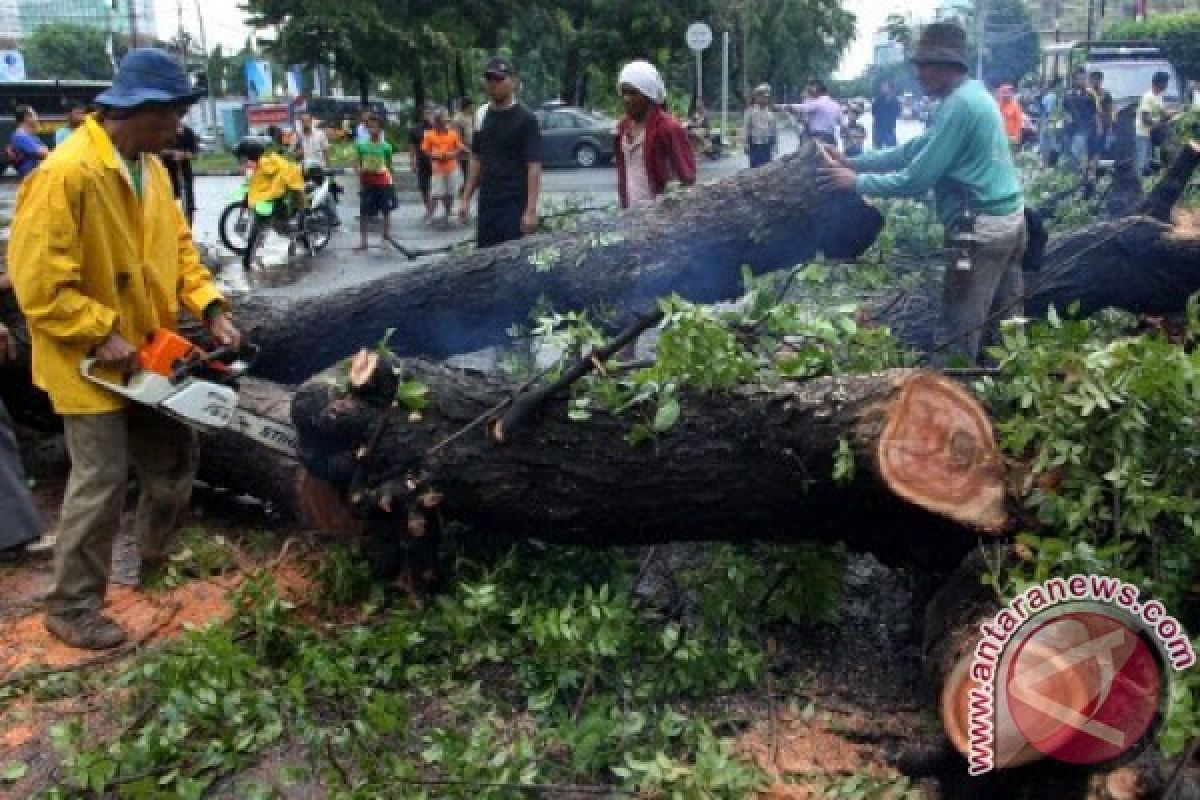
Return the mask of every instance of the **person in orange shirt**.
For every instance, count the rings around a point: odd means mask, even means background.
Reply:
[[[997,89],[997,101],[1003,118],[1006,135],[1014,149],[1020,148],[1024,126],[1024,113],[1020,105],[1017,101],[1014,87],[1008,83]]]
[[[459,191],[458,174],[458,161],[462,153],[466,152],[466,148],[456,129],[448,127],[447,113],[443,110],[438,110],[435,115],[433,128],[425,133],[422,142],[422,151],[428,155],[432,163],[431,200],[435,205],[438,199],[442,200],[446,212],[445,220],[449,225],[454,200]]]

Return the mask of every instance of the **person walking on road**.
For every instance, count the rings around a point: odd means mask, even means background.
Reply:
[[[1165,106],[1163,98],[1169,85],[1170,77],[1167,72],[1158,72],[1153,75],[1151,88],[1142,96],[1136,111],[1135,141],[1136,145],[1136,166],[1139,177],[1147,174],[1153,150],[1155,131],[1166,118]]]
[[[75,103],[70,108],[67,115],[66,124],[58,129],[55,133],[55,148],[59,146],[76,130],[81,127],[87,115],[87,106],[81,103]]]
[[[933,362],[939,367],[960,359],[974,364],[985,328],[1000,315],[1019,316],[1022,278],[1021,266],[1027,239],[1022,190],[997,104],[982,82],[968,78],[966,33],[959,25],[935,22],[924,29],[912,58],[924,89],[943,102],[928,132],[899,147],[870,153],[821,170],[818,178],[821,189],[890,197],[920,197],[934,189],[938,213],[954,248],[969,247],[969,257],[946,270],[943,289],[943,306],[935,340]]]
[[[1010,144],[1015,151],[1019,149],[1022,141],[1025,120],[1024,113],[1017,99],[1014,87],[1008,83],[998,88],[996,92],[996,100],[1004,122],[1005,132]]]
[[[666,90],[657,68],[645,61],[633,61],[623,68],[618,79],[618,87],[625,113],[617,128],[614,151],[617,171],[618,197],[620,206],[627,209],[652,202],[665,191],[669,182],[675,180],[686,186],[694,185],[696,178],[695,158],[686,132],[681,124],[665,109]]]
[[[433,129],[426,133],[422,145],[422,150],[431,159],[433,173],[432,180],[431,196],[435,205],[439,200],[443,203],[445,211],[445,223],[449,224],[453,209],[453,204],[459,190],[458,178],[458,160],[461,153],[465,152],[466,148],[457,131],[449,127],[446,112],[439,109],[435,115]]]
[[[199,154],[199,140],[191,127],[181,122],[175,140],[169,149],[164,151],[161,155],[170,177],[175,198],[181,202],[188,224],[192,225],[196,208],[194,184],[194,174],[192,162]]]
[[[770,162],[778,148],[778,130],[776,117],[770,106],[771,86],[763,83],[754,90],[752,106],[745,112],[744,125],[745,146],[750,168],[756,168]]]
[[[291,144],[292,152],[300,157],[303,164],[308,165],[313,164],[318,165],[323,169],[329,169],[329,158],[330,144],[326,135],[323,130],[315,125],[313,114],[305,113],[300,117],[300,127]]]
[[[477,246],[482,248],[521,238],[536,231],[539,223],[538,209],[542,174],[542,138],[536,117],[514,98],[519,78],[511,62],[501,57],[492,57],[486,62],[484,75],[490,102],[482,125],[475,134],[468,180],[462,195],[459,213],[464,223],[469,217],[471,201],[477,188],[479,199],[477,214]]]
[[[1083,66],[1074,71],[1072,78],[1072,85],[1064,97],[1063,106],[1065,121],[1064,131],[1065,151],[1074,167],[1080,170],[1085,182],[1089,181],[1092,172],[1093,148],[1098,128],[1099,110],[1097,100],[1087,83],[1087,71]]]
[[[392,172],[394,148],[384,137],[382,123],[378,117],[373,116],[367,119],[368,141],[357,143],[356,148],[358,160],[360,188],[360,245],[354,249],[357,253],[368,249],[367,237],[368,220],[377,215],[382,215],[382,240],[390,242],[390,214],[398,207]]]
[[[160,564],[168,557],[177,524],[188,505],[196,464],[196,436],[189,427],[145,406],[133,405],[80,375],[82,359],[93,356],[101,377],[117,381],[137,368],[137,345],[158,329],[175,329],[180,308],[200,319],[218,345],[240,348],[240,335],[210,274],[203,266],[158,154],[172,145],[182,116],[198,98],[187,76],[165,50],[132,49],[122,61],[111,87],[95,99],[101,110],[32,174],[18,193],[8,254],[13,285],[31,332],[33,382],[48,393],[56,412],[62,416],[71,465],[56,548],[53,585],[46,599],[45,628],[73,648],[106,649],[121,645],[127,634],[102,611],[110,575],[113,543],[120,526],[130,464],[136,469],[140,494],[134,525],[143,569]]]
[[[1058,128],[1061,117],[1060,113],[1060,80],[1058,76],[1053,76],[1041,96],[1038,103],[1039,123],[1038,127],[1041,162],[1043,167],[1050,168],[1056,166],[1061,147]]]
[[[39,124],[38,114],[28,106],[18,106],[15,112],[16,128],[9,141],[6,155],[10,164],[22,179],[29,175],[49,154],[49,150],[37,135]]]
[[[877,94],[872,100],[871,112],[872,116],[872,139],[873,149],[877,150],[897,146],[897,124],[902,112],[901,103],[895,92],[894,83],[890,80],[885,80],[880,83]]]
[[[425,109],[414,113],[414,123],[409,132],[410,169],[417,177],[418,188],[425,211],[423,222],[427,224],[431,221],[434,213],[434,206],[431,195],[432,173],[432,162],[422,148],[425,135],[433,128],[431,110]]]
[[[459,159],[460,168],[464,185],[469,175],[470,155],[470,150],[477,127],[476,122],[476,103],[469,97],[463,97],[459,111],[454,115],[453,126],[458,133],[465,148]]]
[[[820,142],[837,148],[837,133],[844,123],[842,105],[828,95],[827,86],[821,80],[814,80],[809,83],[807,91],[809,99],[802,103],[784,105],[779,108],[798,117],[804,116],[807,134]]]

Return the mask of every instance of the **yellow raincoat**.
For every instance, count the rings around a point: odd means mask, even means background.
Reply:
[[[304,187],[303,171],[300,165],[282,155],[275,153],[266,153],[260,158],[250,179],[247,189],[247,201],[250,208],[265,200],[278,200],[290,191],[303,193]]]
[[[213,301],[225,303],[197,254],[186,221],[173,197],[168,174],[157,156],[142,157],[143,188],[141,201],[135,193],[128,170],[102,126],[90,118],[25,179],[18,194],[8,250],[9,274],[31,333],[34,382],[48,393],[57,412],[64,415],[105,413],[122,409],[126,401],[81,377],[80,361],[115,331],[136,347],[156,328],[175,329],[181,305],[198,318]]]

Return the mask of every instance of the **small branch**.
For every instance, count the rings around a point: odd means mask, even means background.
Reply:
[[[661,310],[638,315],[635,321],[604,346],[592,350],[566,370],[558,380],[546,386],[537,388],[519,395],[512,401],[512,407],[504,417],[492,423],[490,433],[492,440],[499,444],[505,443],[522,422],[538,410],[554,395],[568,388],[589,373],[595,371],[597,364],[603,364],[635,340],[645,331],[661,322],[664,316]]]

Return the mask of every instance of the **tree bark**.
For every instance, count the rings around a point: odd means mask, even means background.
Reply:
[[[536,418],[496,442],[482,425],[455,439],[450,437],[512,396],[513,386],[501,379],[410,360],[397,362],[405,377],[429,386],[432,406],[420,415],[390,409],[319,380],[300,388],[291,407],[302,441],[301,458],[311,473],[344,491],[357,514],[384,518],[425,497],[436,496],[446,516],[492,534],[596,545],[706,539],[802,538],[839,539],[892,560],[944,565],[961,557],[974,540],[961,526],[997,533],[1006,527],[1003,471],[987,416],[967,391],[936,373],[905,371],[824,379],[776,388],[748,387],[731,393],[687,396],[678,424],[649,443],[630,445],[626,438],[632,421],[597,412],[586,423],[567,420],[565,398],[554,398]],[[841,487],[832,479],[835,458],[844,440],[855,460],[854,477]],[[858,512],[889,524],[842,525]],[[899,532],[906,522],[912,524],[912,537]]]
[[[274,297],[252,297],[240,302],[235,314],[240,326],[263,351],[255,369],[257,376],[285,383],[298,383],[363,347],[373,346],[392,328],[391,348],[399,355],[442,358],[510,341],[509,328],[528,321],[530,310],[545,302],[560,311],[606,307],[624,319],[653,306],[658,298],[676,293],[696,302],[714,302],[739,296],[743,264],[758,274],[802,263],[822,253],[831,258],[853,258],[869,248],[882,226],[880,214],[851,193],[827,194],[815,190],[815,173],[823,158],[811,144],[798,153],[753,172],[744,172],[704,188],[665,198],[650,208],[581,223],[577,232],[538,236],[393,273],[372,282],[319,297],[293,301]]]

